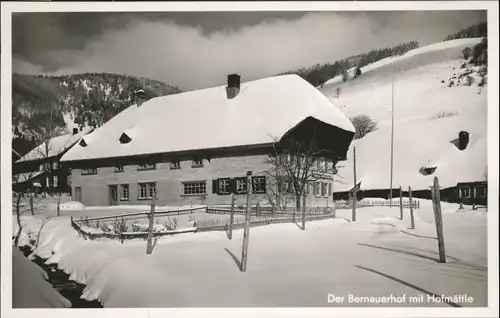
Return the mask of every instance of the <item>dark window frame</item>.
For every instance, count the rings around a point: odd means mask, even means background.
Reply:
[[[231,194],[231,178],[221,178],[217,179],[217,181],[218,186],[217,187],[217,194],[220,195],[227,195]],[[227,188],[227,190],[223,192],[221,190],[221,182],[227,182],[226,186]]]
[[[267,186],[266,185],[266,176],[253,176],[252,179],[252,193],[255,194],[265,194]],[[261,184],[263,187],[263,189],[258,189],[257,191],[257,180],[263,180],[262,184]]]
[[[234,193],[237,194],[247,194],[248,190],[247,177],[235,177],[234,180]],[[244,190],[239,191],[238,188],[238,181],[240,181],[244,182]]]
[[[197,181],[181,181],[182,188],[182,192],[181,196],[206,196],[207,194],[207,181],[205,180],[199,180]],[[198,185],[200,186],[197,188],[203,189],[204,189],[204,192],[194,193],[186,193],[186,186],[188,186],[193,184],[192,188],[196,190],[197,187],[193,185]]]

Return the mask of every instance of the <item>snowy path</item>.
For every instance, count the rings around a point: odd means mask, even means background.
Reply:
[[[448,264],[437,263],[437,243],[430,204],[423,202],[422,209],[416,210],[416,231],[408,230],[408,211],[405,210],[405,220],[399,220],[399,208],[378,207],[358,209],[358,222],[350,223],[340,217],[350,218],[350,210],[338,210],[339,219],[308,222],[304,232],[295,224],[279,224],[251,229],[247,273],[239,272],[237,264],[241,254],[242,230],[235,231],[230,242],[224,232],[188,234],[160,239],[151,256],[145,256],[145,242],[141,240],[122,244],[112,241],[85,241],[75,235],[66,218],[51,220],[42,234],[37,254],[48,258],[54,250],[50,261],[56,262],[76,280],[87,285],[83,295],[89,300],[99,298],[105,307],[265,306],[485,306],[487,302],[486,214],[478,212],[455,213],[457,206],[443,204],[445,239],[448,258]],[[347,302],[350,294],[357,296],[406,296],[406,303],[356,304]],[[427,301],[427,295],[443,295],[466,294],[473,297],[474,302],[433,303]],[[328,293],[346,297],[342,303],[328,303]],[[409,296],[424,295],[423,303],[408,303]]]

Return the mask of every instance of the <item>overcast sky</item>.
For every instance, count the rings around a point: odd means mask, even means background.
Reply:
[[[227,74],[239,73],[244,81],[273,75],[279,72],[329,62],[374,49],[386,47],[412,40],[419,41],[421,46],[440,41],[449,34],[454,33],[465,27],[486,20],[486,11],[401,11],[397,12],[192,12],[166,13],[22,13],[13,16],[13,72],[35,74],[41,73],[62,74],[81,72],[108,72],[147,77],[165,82],[185,90],[215,86],[224,84]]]

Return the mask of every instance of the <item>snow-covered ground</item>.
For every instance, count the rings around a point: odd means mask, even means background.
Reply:
[[[357,182],[361,181],[361,189],[388,189],[390,180],[390,159],[391,113],[393,93],[392,84],[394,80],[394,187],[404,186],[405,191],[409,185],[415,190],[428,189],[434,176],[438,176],[441,186],[446,187],[455,186],[457,182],[480,181],[485,180],[487,173],[487,87],[479,88],[478,68],[470,66],[460,68],[464,61],[461,51],[466,47],[473,47],[481,39],[461,39],[439,43],[413,50],[402,56],[387,58],[362,68],[362,75],[343,83],[339,77],[330,80],[320,90],[349,117],[362,114],[370,116],[377,124],[378,130],[351,144],[347,162],[340,163],[339,175],[334,191],[346,191],[353,187],[353,146],[356,150]],[[448,87],[449,80],[469,71],[476,81],[470,86],[462,85]],[[458,150],[451,142],[457,139],[461,130],[469,132],[470,142],[464,151]],[[423,167],[438,167],[432,175],[424,176],[418,171]],[[454,116],[442,118],[433,118],[440,112],[450,113]],[[340,89],[340,97],[336,98],[338,86]]]
[[[99,298],[105,307],[249,306],[449,306],[454,304],[428,301],[427,295],[467,295],[473,298],[473,303],[454,301],[459,306],[487,306],[487,284],[486,211],[458,210],[458,205],[442,203],[447,261],[445,265],[437,262],[437,244],[431,203],[422,199],[421,209],[416,210],[416,230],[409,230],[408,209],[403,220],[399,220],[399,208],[375,207],[358,209],[357,222],[347,222],[351,218],[349,210],[338,210],[338,219],[308,222],[304,232],[295,224],[282,224],[251,228],[249,254],[247,273],[241,273],[237,267],[241,254],[242,230],[235,230],[232,241],[222,232],[195,233],[160,238],[151,256],[145,255],[146,241],[137,240],[122,243],[109,240],[89,241],[79,237],[71,227],[68,217],[52,218],[43,226],[35,253],[49,262],[55,262],[75,280],[87,285],[83,297],[88,300]],[[356,304],[348,301],[348,296],[391,296],[406,296],[405,303]],[[25,232],[37,232],[42,224],[41,216],[23,218]],[[342,303],[328,303],[328,293],[345,297]],[[409,296],[424,295],[421,303],[409,303]],[[27,237],[23,235],[21,243],[27,242]]]
[[[13,275],[12,286],[13,284],[12,294],[12,308],[66,308],[71,307],[71,303],[55,290],[47,281],[47,274],[42,269],[32,262],[25,258],[19,250],[13,248],[12,263]]]

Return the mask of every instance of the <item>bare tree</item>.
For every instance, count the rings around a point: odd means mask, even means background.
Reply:
[[[329,155],[327,151],[317,149],[315,142],[315,138],[313,138],[306,144],[297,141],[293,142],[293,149],[279,149],[277,138],[273,138],[275,141],[272,152],[265,161],[271,167],[266,171],[266,175],[270,177],[270,181],[276,183],[268,185],[268,198],[275,199],[276,206],[284,203],[283,195],[288,195],[295,200],[295,206],[298,213],[302,207],[302,229],[305,230],[305,200],[301,200],[307,192],[306,188],[312,186],[317,192],[323,189],[317,187],[317,181],[333,182],[333,175],[337,172],[336,167],[338,161],[329,160],[324,159]]]
[[[377,128],[377,123],[372,120],[369,116],[365,115],[359,115],[354,117],[350,118],[351,121],[356,130],[355,134],[354,139],[360,139],[362,138],[371,132],[375,131]]]

